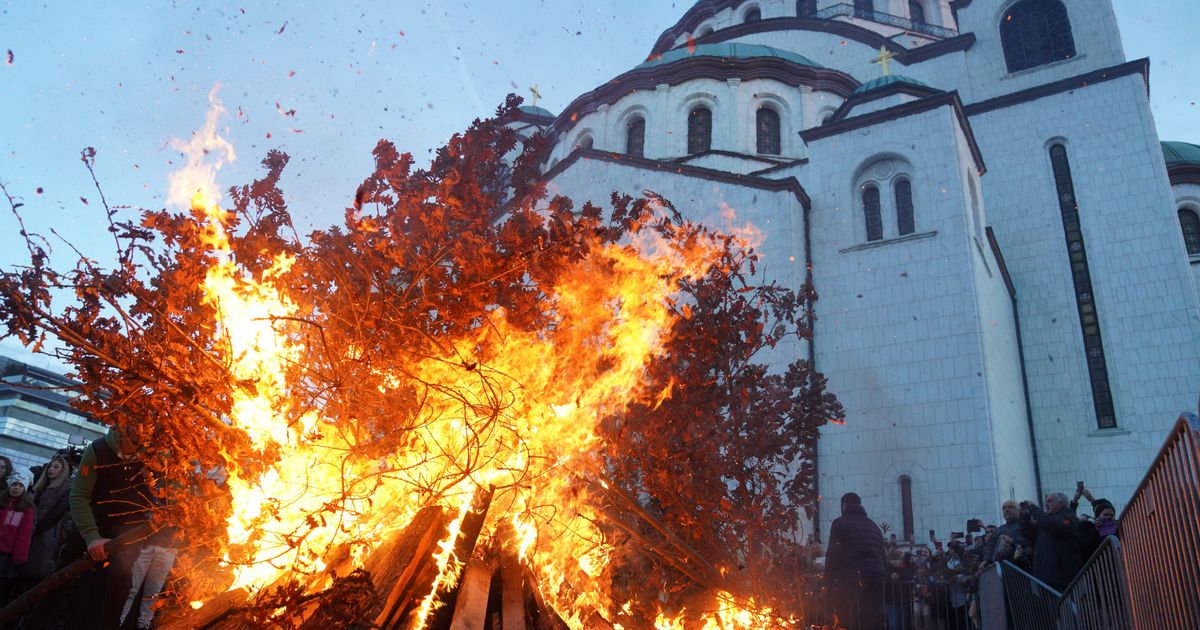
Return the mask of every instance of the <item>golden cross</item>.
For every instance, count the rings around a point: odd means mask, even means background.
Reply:
[[[887,49],[886,46],[881,46],[878,55],[871,62],[881,64],[883,76],[887,76],[890,75],[889,67],[888,65],[891,59],[895,58],[896,54]]]
[[[538,100],[541,96],[540,92],[537,85],[534,85],[529,87],[532,96],[532,100],[531,105],[536,106]]]

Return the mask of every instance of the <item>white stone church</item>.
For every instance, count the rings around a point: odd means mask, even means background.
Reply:
[[[846,424],[826,426],[819,445],[819,491],[825,498],[814,530],[826,533],[842,492],[857,491],[876,522],[887,522],[900,537],[925,543],[928,530],[962,530],[968,517],[1000,522],[999,503],[1062,491],[1072,495],[1078,479],[1122,510],[1180,411],[1195,411],[1200,384],[1200,146],[1159,140],[1149,107],[1149,60],[1126,60],[1110,1],[1093,0],[700,0],[654,42],[647,61],[581,95],[557,115],[537,107],[524,107],[516,125],[547,131],[557,141],[545,173],[552,192],[604,203],[612,191],[661,193],[687,214],[729,228],[752,224],[765,235],[759,249],[768,276],[797,288],[810,276],[818,295],[813,343],[791,347],[774,362],[810,356],[846,409]]]

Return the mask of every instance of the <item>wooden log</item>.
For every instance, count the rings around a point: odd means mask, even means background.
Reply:
[[[420,536],[411,547],[411,554],[408,548],[400,549],[396,559],[403,562],[396,565],[402,567],[391,588],[386,601],[374,623],[376,627],[387,629],[395,627],[423,593],[420,591],[429,589],[430,583],[416,578],[427,575],[433,564],[436,542],[443,537],[447,526],[446,518],[441,508],[433,507],[423,510],[405,532],[404,537],[409,538]],[[426,526],[422,528],[417,525],[423,520],[427,521]],[[436,509],[436,514],[427,512]],[[426,514],[426,518],[421,519],[422,514]]]
[[[472,499],[472,506],[464,517],[454,544],[453,556],[461,562],[467,562],[472,556],[487,515],[495,489],[490,487],[488,489],[478,488]],[[441,606],[430,614],[428,624],[430,628],[440,629],[449,627],[454,613],[460,582],[456,582],[452,587],[440,589],[436,597]]]
[[[526,568],[524,578],[526,588],[527,598],[532,600],[532,607],[535,611],[532,622],[534,630],[569,630],[569,626],[562,619],[553,608],[546,603],[536,578],[528,568]]]
[[[502,630],[526,630],[526,616],[524,590],[524,575],[518,555],[508,546],[503,546],[500,551]]]
[[[234,608],[244,604],[249,600],[250,594],[244,587],[224,592],[205,602],[201,608],[197,609],[188,608],[166,611],[156,619],[155,628],[162,630],[189,630],[207,627],[219,621],[234,610]]]
[[[490,589],[494,567],[486,560],[475,558],[468,563],[461,581],[449,629],[454,630],[483,630],[485,626]]]
[[[84,555],[43,579],[0,610],[0,625],[10,622],[18,618],[36,603],[60,588],[72,582],[85,573],[99,566],[98,562],[85,553]],[[126,532],[106,543],[105,548],[110,555],[119,548],[128,544],[142,542],[151,532],[150,524],[144,524]]]

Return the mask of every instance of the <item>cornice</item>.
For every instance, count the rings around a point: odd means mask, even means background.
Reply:
[[[923,98],[941,93],[943,91],[934,88],[898,82],[864,93],[851,95],[831,116],[830,122],[835,122],[845,119],[846,115],[855,107],[879,99],[898,94],[906,94],[919,98]]]
[[[673,162],[641,158],[593,149],[577,148],[542,176],[544,181],[549,181],[580,160],[593,160],[624,165],[644,170],[670,173],[694,178],[744,186],[776,192],[791,192],[807,211],[811,206],[811,200],[806,192],[796,179],[792,177],[777,179],[758,177]]]
[[[1045,97],[1134,74],[1142,74],[1148,91],[1149,87],[1149,58],[1143,58],[1136,60],[1025,89],[967,105],[965,109],[969,116],[973,116],[1039,99]]]
[[[651,91],[661,84],[676,85],[690,80],[704,78],[717,79],[738,78],[742,80],[769,79],[793,86],[807,85],[817,90],[828,91],[845,99],[861,84],[855,79],[842,71],[811,67],[776,57],[756,57],[745,59],[734,59],[711,56],[697,56],[666,64],[634,69],[616,77],[607,83],[578,97],[565,108],[548,131],[549,136],[555,136],[572,127],[579,118],[596,110],[600,104],[611,104],[635,91]]]
[[[1200,165],[1184,164],[1168,167],[1167,171],[1169,179],[1171,185],[1192,184],[1200,184]]]
[[[806,143],[875,125],[922,113],[945,106],[951,107],[965,136],[978,172],[982,176],[987,170],[957,90],[938,94],[915,101],[849,118],[801,131],[800,135]]]
[[[780,17],[729,26],[692,40],[694,44],[717,43],[761,33],[792,30],[828,33],[862,43],[876,50],[883,46],[896,55],[893,60],[907,66],[947,54],[967,50],[975,43],[974,33],[962,34],[956,37],[945,39],[911,49],[906,48],[893,40],[856,24],[835,20],[806,17]],[[655,46],[650,56],[659,55],[668,50],[683,47],[673,45],[674,36],[667,45],[661,46],[662,38]]]

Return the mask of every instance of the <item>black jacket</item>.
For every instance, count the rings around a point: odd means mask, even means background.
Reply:
[[[1078,519],[1068,510],[1049,515],[1037,506],[1031,506],[1022,517],[1022,528],[1027,537],[1033,540],[1034,547],[1033,564],[1033,575],[1060,592],[1071,582],[1081,565],[1079,558],[1079,530]]]
[[[869,518],[861,505],[847,505],[842,516],[833,521],[830,531],[825,570],[826,577],[834,586],[849,587],[861,586],[882,591],[885,575],[889,569],[886,556],[886,549],[882,533],[878,526]]]

